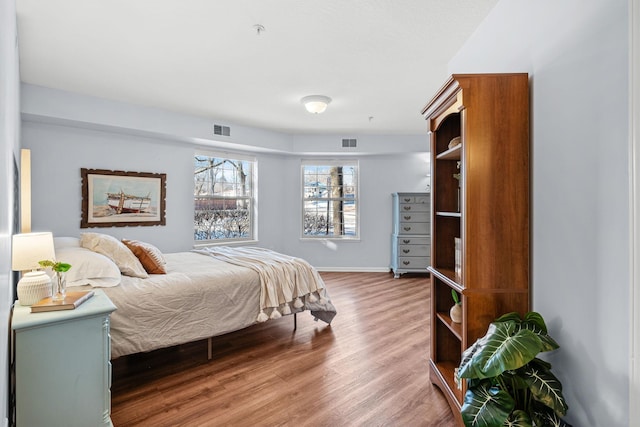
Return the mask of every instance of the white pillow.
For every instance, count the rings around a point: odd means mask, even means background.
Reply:
[[[106,256],[113,260],[120,270],[122,274],[134,277],[145,278],[149,277],[143,266],[133,252],[115,237],[98,233],[82,233],[80,239],[80,245],[85,248]]]
[[[65,274],[67,286],[80,286],[89,284],[95,287],[111,287],[119,285],[121,280],[120,270],[112,260],[105,256],[82,247],[59,247],[55,249],[56,257],[56,261],[67,263],[72,266]]]

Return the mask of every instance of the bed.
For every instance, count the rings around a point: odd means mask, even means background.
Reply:
[[[164,254],[150,244],[133,240],[118,240],[111,236],[98,233],[83,233],[80,238],[56,238],[56,259],[73,265],[67,274],[67,290],[86,290],[98,288],[105,292],[118,309],[111,315],[111,358],[159,349],[198,340],[214,337],[287,315],[307,311],[315,318],[330,324],[337,313],[319,273],[304,260],[261,248],[237,248],[225,247]]]

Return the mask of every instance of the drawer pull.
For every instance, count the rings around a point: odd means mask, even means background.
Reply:
[[[410,231],[411,229],[411,227],[403,227],[404,231]]]
[[[405,203],[406,202],[410,202],[411,200],[411,198],[404,198]]]
[[[411,210],[411,206],[405,206],[403,207],[405,211],[406,209],[407,211]]]
[[[404,239],[403,242],[405,244],[409,244],[411,240],[409,239]]]
[[[405,265],[409,265],[410,263],[410,261],[403,261],[404,266]]]
[[[409,215],[405,215],[404,218],[406,220],[410,220],[411,218],[411,216]]]
[[[403,253],[408,254],[410,251],[410,249],[403,249]]]

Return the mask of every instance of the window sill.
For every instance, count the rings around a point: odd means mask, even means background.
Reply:
[[[330,242],[335,243],[339,242],[350,243],[360,243],[360,238],[318,238],[302,237],[301,236],[300,241],[305,242]]]
[[[216,242],[198,243],[194,244],[192,248],[197,249],[206,247],[221,246],[233,246],[250,245],[254,245],[258,244],[259,240],[243,240],[237,241],[227,240],[225,241]]]

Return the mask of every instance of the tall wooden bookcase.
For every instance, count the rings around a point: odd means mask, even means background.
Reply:
[[[529,159],[529,94],[527,74],[470,74],[452,76],[422,111],[430,132],[432,177],[431,194],[432,216],[431,249],[431,333],[430,378],[443,391],[461,425],[460,411],[466,389],[466,381],[457,381],[455,374],[463,351],[484,335],[490,322],[504,313],[515,311],[524,314],[529,310],[530,257],[529,252],[530,224]],[[453,303],[451,289],[462,296],[462,323],[453,323],[448,313]],[[458,137],[460,143],[454,146],[453,140]],[[458,258],[455,242],[458,238]]]

